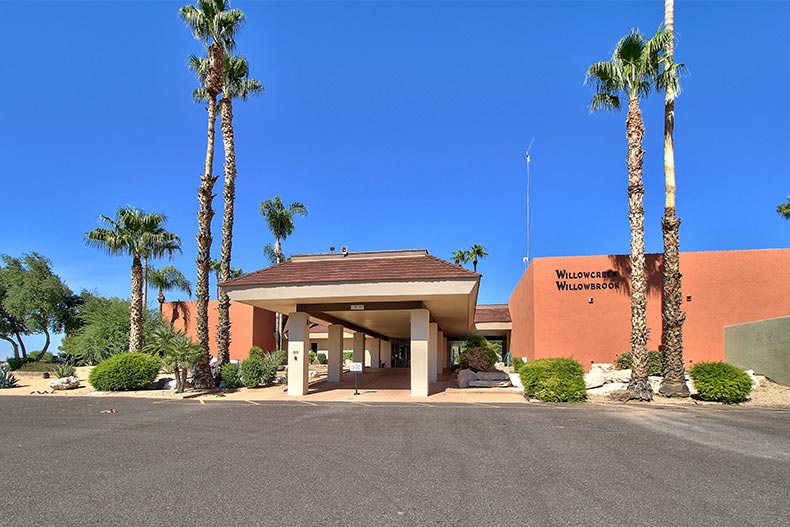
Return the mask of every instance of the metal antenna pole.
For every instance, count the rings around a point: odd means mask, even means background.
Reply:
[[[528,266],[531,260],[531,205],[530,201],[531,183],[531,175],[530,166],[531,160],[530,155],[530,151],[534,143],[534,137],[533,137],[525,154],[526,159],[527,179],[526,205],[527,239],[525,266]]]

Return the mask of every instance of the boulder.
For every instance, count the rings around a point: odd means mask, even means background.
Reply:
[[[598,368],[592,368],[589,372],[584,374],[585,385],[587,389],[603,386],[606,382],[606,377],[605,373],[602,369]]]
[[[496,370],[498,371],[484,372],[477,372],[475,375],[478,380],[493,381],[509,381],[509,377],[507,373],[502,371]]]
[[[663,382],[663,377],[661,376],[650,376],[649,375],[648,380],[651,385],[654,394],[658,393],[662,380]]]
[[[457,383],[460,388],[466,388],[470,386],[470,382],[478,380],[477,375],[474,371],[467,369],[459,370],[457,377]]]
[[[608,383],[626,383],[630,382],[632,370],[630,369],[626,369],[622,370],[615,370],[605,373],[605,381]]]
[[[752,382],[752,391],[760,385],[760,379],[755,373],[755,371],[750,369],[751,370],[745,370],[745,372],[750,378]]]
[[[610,363],[592,363],[591,366],[591,371],[594,369],[599,369],[603,371],[605,373],[610,372],[615,370],[614,365]]]
[[[627,387],[627,383],[621,383],[609,383],[602,386],[590,389],[586,392],[588,396],[607,396],[614,392],[626,389]]]
[[[75,376],[70,376],[63,378],[58,379],[48,382],[49,386],[55,390],[66,390],[78,388],[80,387],[80,383],[79,379]]]

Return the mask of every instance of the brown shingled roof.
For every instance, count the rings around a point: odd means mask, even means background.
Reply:
[[[431,255],[424,251],[388,251],[386,252],[349,254],[346,258],[341,254],[309,255],[296,255],[292,260],[250,273],[223,283],[222,286],[260,286],[313,283],[360,282],[479,278],[479,274]]]
[[[480,305],[476,306],[474,323],[499,322],[510,322],[512,321],[508,305],[506,304],[495,304],[491,305]]]

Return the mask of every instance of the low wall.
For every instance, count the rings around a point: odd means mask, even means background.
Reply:
[[[756,373],[764,375],[781,384],[790,385],[790,316],[782,317],[724,327],[725,355],[725,361],[742,369],[753,369]]]

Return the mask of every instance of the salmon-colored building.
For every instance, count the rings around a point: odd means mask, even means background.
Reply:
[[[250,346],[257,346],[264,350],[275,350],[274,332],[275,324],[275,314],[269,311],[245,304],[231,302],[229,315],[232,322],[230,352],[230,359],[235,360],[243,360],[248,358]],[[190,337],[197,341],[196,315],[196,301],[188,302],[164,302],[163,307],[163,317],[172,323],[176,329],[184,330]],[[218,321],[217,301],[213,300],[209,302],[209,332],[211,353],[216,357],[216,337]]]
[[[509,306],[512,319],[511,351],[514,357],[524,357],[528,360],[551,357],[573,357],[587,369],[594,362],[612,363],[617,355],[630,349],[630,265],[628,255],[542,258],[533,260],[510,297]],[[681,253],[683,307],[686,317],[683,334],[686,363],[724,360],[724,326],[777,317],[790,314],[790,249],[699,252]],[[648,304],[649,350],[659,350],[661,338],[662,256],[658,254],[649,254],[646,259],[648,286]]]

